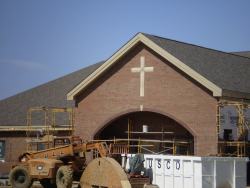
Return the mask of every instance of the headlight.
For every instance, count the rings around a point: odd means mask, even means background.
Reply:
[[[21,160],[21,162],[26,162],[27,161],[25,157],[24,156]]]
[[[42,165],[38,165],[37,168],[37,170],[42,170],[43,168],[43,166]]]

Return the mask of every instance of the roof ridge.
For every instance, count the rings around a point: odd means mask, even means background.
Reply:
[[[238,57],[250,59],[250,58],[243,56],[238,55],[236,54],[232,54],[232,52],[227,52],[220,50],[215,49],[207,47],[206,47],[199,45],[194,44],[186,42],[180,41],[173,39],[167,38],[160,36],[150,34],[144,33],[141,34],[148,36],[147,35],[161,39],[167,40],[183,44],[192,46],[202,48],[208,50],[217,52],[222,53],[229,55],[238,56]],[[246,52],[250,52],[250,51],[246,51]]]
[[[245,54],[243,53],[249,53],[250,55],[250,51],[240,51],[236,52],[228,52],[231,53],[233,55],[234,55],[246,58],[250,59],[250,57],[242,55],[241,54],[241,53]]]
[[[241,53],[250,52],[250,50],[246,51],[248,50],[244,51],[234,51],[229,53]]]
[[[229,52],[229,54],[236,56],[245,58],[250,59],[250,57],[245,56],[237,54],[233,54],[236,52]]]

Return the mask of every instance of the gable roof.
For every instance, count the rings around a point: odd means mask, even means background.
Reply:
[[[162,38],[150,35],[145,35],[150,39],[184,63],[191,68],[203,76],[226,92],[231,91],[250,94],[250,84],[249,80],[250,72],[250,59],[229,53],[224,52],[202,47],[190,44],[180,42],[172,40]]]
[[[26,116],[27,112],[30,107],[44,106],[53,107],[74,107],[74,101],[67,101],[66,95],[72,88],[78,84],[101,65],[103,62],[95,64],[72,73],[49,82],[29,90],[23,92],[13,96],[0,101],[0,126],[12,125],[13,126],[26,125]]]
[[[83,90],[96,79],[117,62],[117,60],[127,53],[132,48],[137,44],[141,42],[167,60],[195,80],[211,91],[215,97],[228,96],[242,98],[250,98],[250,83],[248,82],[250,73],[250,59],[236,55],[199,46],[181,42],[160,37],[142,33],[139,33],[114,54],[103,64],[66,95],[68,100],[73,100],[78,93]]]
[[[64,107],[73,107],[75,102],[66,99],[73,99],[76,94],[90,84],[106,70],[107,70],[121,57],[126,54],[126,52],[139,42],[143,43],[165,58],[175,66],[202,84],[213,92],[214,96],[231,96],[250,99],[250,86],[248,81],[250,74],[250,58],[242,57],[238,54],[227,53],[177,41],[146,34],[139,33],[112,56],[107,61],[98,63],[82,69],[39,86],[0,101],[0,126],[13,126],[26,125],[26,116],[27,110],[31,107],[39,106]]]

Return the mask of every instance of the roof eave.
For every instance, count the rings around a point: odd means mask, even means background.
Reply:
[[[22,132],[31,131],[35,132],[37,131],[45,128],[45,126],[32,126],[32,128],[29,128],[25,125],[0,125],[0,131],[3,132],[13,131],[18,132]],[[60,127],[50,128],[50,130],[61,131],[72,131],[72,126],[71,128],[68,124],[67,126],[65,125],[64,127]]]
[[[224,89],[223,89],[222,93],[222,97],[227,97],[231,98],[244,99],[250,100],[250,93],[241,92],[235,91]]]
[[[210,81],[206,78],[195,71],[175,57],[147,37],[141,33],[139,33],[134,37],[119,50],[114,54],[102,65],[97,69],[78,85],[70,91],[67,95],[67,100],[74,100],[75,96],[81,91],[83,90],[90,84],[95,80],[105,71],[111,67],[117,60],[123,56],[133,47],[138,43],[140,42],[142,43],[151,49],[171,63],[182,71],[184,72],[202,85],[211,91],[212,91],[214,97],[221,97],[222,95],[222,89]]]
[[[105,70],[106,70],[111,67],[111,65],[124,55],[130,49],[139,42],[140,42],[140,36],[143,34],[139,33],[136,36],[129,41],[121,48],[106,61],[98,68],[91,74],[79,84],[74,88],[67,94],[67,100],[74,100],[74,97],[87,86],[91,83]]]

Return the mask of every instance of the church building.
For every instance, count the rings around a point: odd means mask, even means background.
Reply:
[[[0,102],[0,145],[1,149],[0,154],[0,169],[6,169],[15,162],[16,156],[25,150],[25,140],[26,112],[31,107],[40,106],[73,107],[75,113],[74,134],[79,136],[86,140],[105,140],[109,142],[120,142],[131,145],[130,152],[137,152],[140,146],[140,151],[167,154],[204,156],[218,155],[227,151],[232,152],[236,151],[238,156],[248,156],[248,146],[250,135],[248,131],[248,120],[250,120],[250,84],[249,80],[250,72],[250,52],[229,53],[142,33],[138,33],[107,60],[96,64],[1,101]],[[224,147],[229,142],[240,147],[232,150]],[[61,135],[71,130],[57,127]],[[232,116],[231,121],[226,120]]]

